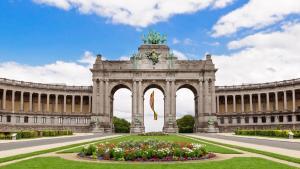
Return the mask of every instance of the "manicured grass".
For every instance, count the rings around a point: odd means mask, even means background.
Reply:
[[[201,141],[177,135],[159,136],[144,136],[130,135],[121,138],[115,139],[110,140],[109,142],[113,143],[117,143],[123,141],[138,140],[153,139],[157,139],[166,141],[183,142],[189,142],[196,143],[205,144],[208,151],[217,153],[228,154],[239,154],[241,153],[230,149],[208,143],[205,143]],[[82,147],[77,147],[75,148],[63,151],[60,153],[78,153],[81,151]],[[106,142],[104,141],[100,141],[95,144],[102,142]]]
[[[2,169],[41,169],[39,168],[46,169],[296,169],[295,167],[287,166],[287,165],[274,162],[260,158],[243,157],[233,158],[228,160],[220,161],[205,161],[198,163],[181,163],[179,162],[171,164],[165,163],[140,163],[136,164],[128,163],[102,163],[82,162],[65,160],[58,157],[39,157],[41,158],[36,158],[19,162],[2,167]]]
[[[243,147],[235,145],[228,144],[212,141],[206,139],[196,138],[194,139],[196,139],[211,143],[221,145],[228,147],[237,149],[253,153],[260,154],[275,158],[283,160],[300,164],[300,158],[292,157],[283,155],[270,152],[259,150],[255,150],[257,149]]]
[[[65,146],[58,147],[44,150],[32,152],[30,153],[21,154],[13,156],[6,157],[2,158],[0,158],[0,163],[6,162],[19,159],[25,158],[37,155],[44,154],[48,153],[62,150],[78,146],[92,143],[97,142],[99,142],[99,140],[95,141],[91,141],[82,143],[73,144]],[[105,140],[109,140],[110,138],[108,139],[102,139]],[[118,138],[120,138],[119,136]]]

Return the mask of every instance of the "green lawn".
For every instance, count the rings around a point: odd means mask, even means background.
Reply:
[[[102,163],[98,163],[82,162],[65,160],[58,157],[40,157],[8,165],[1,168],[2,169],[63,169],[297,169],[292,167],[282,164],[259,158],[250,158],[242,157],[221,161],[212,162],[206,161],[208,162],[192,163],[181,163],[179,162],[171,164],[162,164],[164,163],[156,164],[150,163],[140,164],[136,164],[114,163],[106,164]]]
[[[38,155],[44,154],[52,152],[54,152],[75,147],[82,145],[88,144],[96,142],[100,142],[98,141],[88,141],[90,142],[79,143],[68,145],[60,147],[53,148],[44,150],[37,151],[29,153],[23,153],[25,154],[20,153],[20,154],[12,156],[0,158],[0,163],[6,162],[19,159],[25,158]],[[101,141],[108,140],[109,140],[112,138],[107,138],[109,139],[101,139]],[[116,138],[121,138],[122,136],[118,137]],[[113,137],[112,140],[113,139],[114,139]]]
[[[119,163],[118,162],[112,163],[101,163],[83,162],[66,160],[58,157],[39,157],[30,159],[0,167],[2,169],[41,169],[39,168],[48,169],[98,169],[96,168],[103,169],[199,169],[264,169],[297,169],[286,165],[259,158],[249,157],[238,157],[227,160],[219,161],[184,162],[166,163],[140,163],[136,164],[123,162]],[[143,136],[129,135],[127,136],[99,141],[97,143],[109,141],[110,142],[117,143],[122,141],[135,140],[142,140],[152,138],[163,140],[179,142],[188,142],[201,143],[207,146],[208,151],[222,153],[228,153],[234,154],[238,152],[216,145],[198,140],[177,135],[161,136]],[[77,145],[70,149],[64,152],[78,152],[82,149]],[[73,146],[69,146],[69,148]]]
[[[287,161],[300,164],[300,158],[296,157],[292,157],[279,154],[273,152],[269,152],[260,150],[258,150],[251,148],[243,147],[236,145],[234,145],[223,143],[212,141],[200,138],[195,138],[195,139],[211,143],[216,144],[223,145],[223,146],[232,148],[253,153],[260,154],[271,157]]]
[[[229,149],[209,143],[205,143],[199,140],[195,140],[193,139],[180,136],[176,135],[160,136],[141,136],[133,135],[129,135],[124,137],[110,140],[109,142],[113,143],[117,143],[122,141],[137,140],[153,139],[157,139],[161,140],[179,142],[189,142],[205,144],[207,148],[208,151],[217,153],[228,154],[240,154],[239,152]],[[64,153],[78,153],[83,148],[81,147],[77,147],[75,148],[63,151],[61,152]],[[102,141],[98,142],[95,144],[102,142],[104,142],[105,141]]]

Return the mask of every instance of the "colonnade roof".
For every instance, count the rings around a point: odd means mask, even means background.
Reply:
[[[298,79],[293,79],[280,81],[270,82],[261,83],[245,84],[238,85],[224,86],[216,86],[216,92],[227,91],[247,90],[263,89],[279,87],[286,87],[296,85],[300,85],[300,78],[296,78]]]
[[[4,78],[0,78],[0,84],[15,86],[25,87],[32,88],[50,89],[57,90],[65,90],[78,91],[82,91],[91,92],[92,90],[92,86],[71,86],[64,84],[53,84],[41,83],[29,82],[14,80]]]

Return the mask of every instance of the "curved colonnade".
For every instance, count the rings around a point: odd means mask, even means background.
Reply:
[[[216,99],[217,107],[216,107],[218,119],[218,125],[221,131],[232,131],[237,128],[253,129],[286,128],[291,129],[296,128],[300,129],[300,79],[291,79],[293,80],[288,80],[266,83],[230,86],[220,86],[216,87]]]
[[[0,121],[1,131],[7,131],[25,129],[69,129],[80,132],[85,132],[90,130],[90,118],[92,102],[92,86],[69,86],[58,84],[46,84],[26,82],[0,78]]]

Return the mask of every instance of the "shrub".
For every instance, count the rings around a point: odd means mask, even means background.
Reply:
[[[190,115],[186,115],[181,118],[176,120],[178,128],[179,128],[179,132],[182,133],[193,133],[194,123],[195,123],[194,118],[194,117]]]
[[[91,144],[87,146],[82,148],[82,153],[87,156],[90,156],[94,154],[95,153],[97,153],[97,147],[93,144]]]
[[[289,136],[289,134],[290,130],[236,130],[235,133],[237,135],[243,135],[258,136],[262,136],[277,137],[281,137],[288,138]],[[292,130],[292,131],[294,134],[294,138],[300,138],[300,130]]]
[[[127,120],[115,117],[113,117],[113,121],[114,129],[116,133],[129,133],[130,131],[130,124]]]
[[[73,132],[69,130],[44,130],[40,131],[32,130],[22,130],[24,131],[12,132],[0,132],[0,139],[11,139],[11,135],[14,133],[18,134],[16,135],[17,139],[28,138],[45,137],[54,136],[71,135],[73,134]]]

